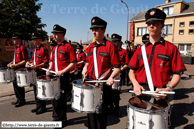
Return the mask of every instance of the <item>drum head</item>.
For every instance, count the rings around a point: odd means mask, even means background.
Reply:
[[[37,79],[38,81],[42,80],[40,81],[48,81],[55,80],[59,79],[55,76],[45,75],[41,76],[38,76]]]
[[[130,99],[129,100],[130,107],[135,108],[137,108],[143,110],[150,110],[155,111],[164,110],[169,107],[169,103],[165,100],[164,99],[160,99],[149,96],[136,96]],[[151,98],[153,99],[153,102],[150,101],[152,101]]]
[[[91,88],[103,86],[99,83],[94,82],[96,83],[93,82],[84,82],[84,84],[82,79],[78,79],[80,80],[76,80],[72,82],[73,85],[77,87],[82,87],[80,88],[88,89],[89,88],[90,89]],[[90,79],[85,79],[85,81],[88,81],[92,79]]]

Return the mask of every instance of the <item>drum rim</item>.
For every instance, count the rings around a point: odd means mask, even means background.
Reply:
[[[25,73],[33,71],[33,70],[20,71],[17,70],[25,69],[27,68],[21,68],[14,71],[17,73]]]
[[[72,80],[72,85],[76,87],[86,89],[90,89],[101,88],[101,86],[83,86],[73,83],[76,81],[80,80],[82,79],[78,79],[73,81]]]
[[[59,80],[59,78],[55,78],[47,80],[41,79],[37,79],[39,77],[41,76],[39,76],[35,79],[37,80],[35,81],[43,82],[47,82]],[[46,75],[40,75],[43,76],[48,76]]]
[[[149,114],[153,114],[162,113],[168,111],[170,108],[170,103],[167,101],[163,99],[163,100],[167,102],[168,106],[166,108],[157,110],[148,110],[139,108],[132,105],[131,105],[129,101],[126,103],[130,106],[127,108],[130,108],[136,111],[143,113]],[[133,98],[133,97],[132,96],[132,98]],[[130,99],[129,98],[129,100],[130,100]]]
[[[8,67],[0,67],[0,71],[5,71],[11,69]]]

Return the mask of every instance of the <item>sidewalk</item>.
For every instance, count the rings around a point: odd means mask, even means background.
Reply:
[[[185,65],[185,66],[187,69],[186,73],[188,73],[193,76],[194,76],[194,65],[186,64]]]
[[[15,94],[13,87],[13,83],[12,82],[8,84],[1,84],[0,82],[0,98],[3,97],[13,95]],[[25,92],[28,92],[33,90],[33,87],[25,87]]]

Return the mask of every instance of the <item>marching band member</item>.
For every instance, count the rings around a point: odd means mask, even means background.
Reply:
[[[29,59],[27,49],[23,44],[22,46],[22,34],[18,33],[14,33],[12,38],[13,40],[14,46],[15,44],[15,49],[13,61],[8,64],[7,67],[15,68],[13,69],[16,70],[20,68],[25,68],[25,65],[26,63]],[[13,82],[13,86],[14,90],[17,100],[14,102],[12,102],[12,105],[15,105],[15,107],[19,107],[25,105],[25,91],[24,87],[18,87],[16,77],[15,78]]]
[[[125,70],[127,69],[129,61],[128,54],[126,50],[121,48],[122,43],[121,42],[122,36],[121,36],[117,34],[112,34],[112,36],[111,37],[113,42],[118,49],[119,56],[121,64],[121,75],[120,84],[120,88],[122,85],[123,83],[124,85],[125,80],[124,82],[125,78]],[[118,90],[112,90],[113,94],[113,102],[115,106],[115,115],[118,116],[120,115],[119,101],[120,99],[120,91]]]
[[[165,40],[161,37],[161,30],[163,29],[166,16],[166,14],[162,11],[161,10],[156,8],[152,8],[147,11],[145,15],[146,22],[148,31],[149,31],[149,42],[145,43],[145,47],[147,56],[151,75],[153,82],[154,90],[157,88],[161,88],[157,90],[156,91],[157,94],[159,91],[169,91],[173,90],[178,83],[180,79],[181,75],[180,76],[181,72],[186,71],[186,69],[182,60],[180,56],[180,54],[176,46]],[[129,63],[130,70],[129,75],[131,81],[134,87],[134,91],[136,95],[141,95],[142,93],[141,91],[149,90],[149,89],[146,77],[145,69],[142,56],[141,48],[138,48],[134,54],[132,58]],[[167,85],[169,81],[171,74],[173,74],[173,76],[169,85]]]
[[[149,42],[149,34],[144,34],[142,37],[142,45],[146,44],[145,43]]]
[[[56,72],[55,74],[60,77],[60,81],[61,95],[59,99],[57,100],[55,100],[55,99],[51,101],[52,103],[53,109],[53,113],[52,118],[53,116],[53,121],[62,121],[62,127],[65,127],[67,123],[66,112],[66,107],[67,103],[66,96],[66,92],[68,91],[69,87],[69,70],[73,68],[76,64],[76,60],[75,51],[74,47],[66,41],[64,37],[66,33],[66,29],[57,24],[55,25],[54,25],[52,33],[53,33],[54,37],[54,39],[57,43],[57,44],[53,49],[52,57],[50,67],[49,65],[49,70],[52,70]],[[46,73],[47,75],[51,75],[51,74],[48,70]]]
[[[38,33],[39,32],[35,32],[33,33],[32,34],[32,39],[35,46],[35,49],[34,47],[32,55],[32,59],[31,63],[29,60],[26,64],[26,67],[30,68],[35,70],[37,77],[43,75],[47,74],[46,73],[43,69],[42,71],[41,68],[44,68],[48,66],[48,51],[46,47],[42,45],[42,34]],[[37,115],[46,112],[46,102],[43,100],[39,100],[37,97],[37,89],[36,85],[33,85],[35,100],[36,104],[36,108],[31,110],[32,113],[36,112]]]
[[[77,69],[77,74],[76,77],[75,75],[76,79],[81,79],[82,77],[82,72],[84,65],[84,64],[86,60],[86,54],[81,50],[83,49],[82,45],[77,45],[76,50],[77,48],[76,56],[77,60],[76,71]]]
[[[106,129],[107,124],[108,106],[108,101],[110,101],[110,97],[113,97],[109,94],[111,91],[111,86],[114,82],[114,78],[119,74],[120,70],[120,62],[119,58],[118,51],[115,45],[109,41],[104,37],[105,29],[106,31],[107,22],[98,17],[93,17],[91,20],[91,28],[93,35],[94,39],[95,37],[95,42],[89,45],[88,48],[88,52],[85,66],[84,67],[82,73],[83,76],[88,78],[97,80],[102,79],[100,80],[108,79],[106,83],[103,86],[102,108],[102,109],[100,114],[93,113],[89,113],[87,114],[88,120],[88,128],[91,129]],[[115,67],[112,73],[111,67]]]
[[[50,48],[51,52],[49,54],[49,63],[52,58],[52,53],[55,51],[52,51],[53,49],[57,44],[58,43],[54,41],[56,40],[51,39],[50,44]]]

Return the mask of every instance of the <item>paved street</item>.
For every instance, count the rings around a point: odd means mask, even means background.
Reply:
[[[173,108],[171,115],[171,129],[193,129],[194,127],[193,120],[194,122],[194,116],[193,118],[194,112],[194,90],[193,83],[194,85],[194,80],[185,74],[181,76],[181,80],[179,84],[174,91],[176,92],[175,96],[173,101],[171,96],[170,98],[169,96],[169,101]],[[15,100],[15,96],[14,95],[3,97],[0,98],[0,110],[1,108],[0,117],[0,121],[51,121],[52,119],[52,106],[48,100],[47,105],[47,112],[43,114],[39,115],[36,115],[30,112],[35,107],[34,96],[33,92],[29,90],[26,94],[26,99],[27,103],[26,105],[22,107],[16,108],[9,103],[13,102]],[[122,89],[121,99],[120,103],[121,115],[120,117],[115,117],[113,114],[109,115],[108,120],[108,124],[107,129],[125,129],[127,120],[127,111],[126,113],[127,106],[127,102],[131,95],[128,91],[132,87],[130,86],[124,86]],[[71,104],[72,103],[68,102],[68,112],[67,110],[68,125],[65,129],[87,129],[87,119],[86,114],[82,113],[78,113],[72,110],[71,108]]]

